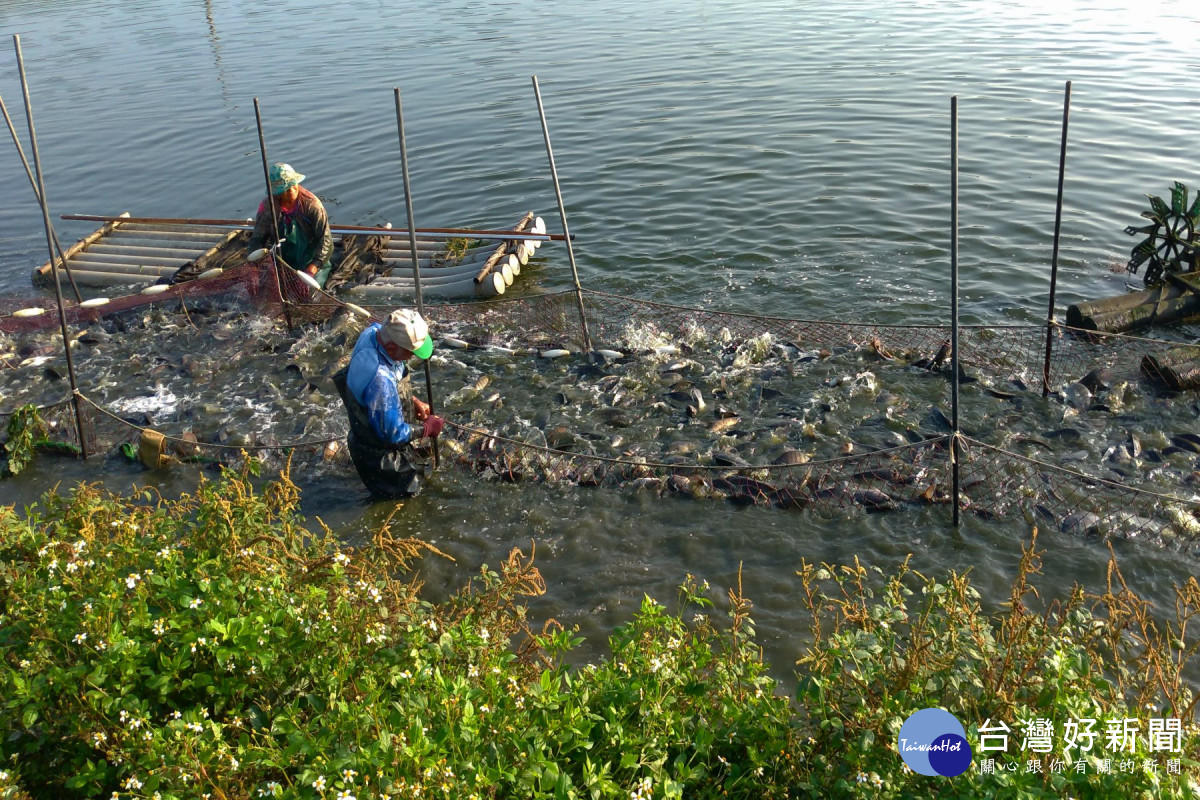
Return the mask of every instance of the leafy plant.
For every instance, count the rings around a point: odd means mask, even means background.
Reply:
[[[36,446],[47,437],[48,429],[36,406],[28,404],[15,409],[8,422],[4,447],[7,457],[7,472],[12,475],[18,475],[33,458]]]
[[[1039,558],[1031,544],[1004,614],[987,616],[964,575],[939,583],[903,567],[890,577],[855,566],[802,568],[800,599],[810,619],[811,641],[801,660],[796,704],[769,675],[755,643],[750,603],[738,588],[728,592],[718,613],[709,585],[687,576],[674,611],[649,598],[609,639],[609,656],[582,668],[564,666],[580,637],[553,621],[533,630],[524,603],[546,589],[533,555],[515,549],[495,569],[484,565],[460,592],[440,604],[425,602],[413,570],[422,556],[440,554],[425,542],[393,536],[389,519],[361,549],[345,547],[324,525],[306,526],[297,513],[300,494],[287,475],[259,490],[252,481],[252,463],[173,502],[146,493],[124,498],[84,484],[68,495],[47,494],[41,511],[23,519],[10,507],[0,512],[0,797],[241,798],[245,797],[676,798],[838,796],[1189,797],[1195,790],[1197,735],[1182,666],[1197,644],[1186,626],[1156,624],[1114,571],[1109,593],[1034,612],[1028,580]],[[1088,711],[1133,717],[1140,702],[1169,703],[1171,712],[1186,718],[1180,771],[1058,777],[969,773],[939,782],[905,772],[894,736],[907,713],[938,704],[969,722],[972,746],[978,742],[978,715],[1061,715]],[[1196,586],[1180,589],[1181,620],[1195,615]]]

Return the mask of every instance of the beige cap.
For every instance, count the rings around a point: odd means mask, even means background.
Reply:
[[[380,340],[385,343],[392,343],[413,353],[423,359],[427,359],[431,354],[433,347],[427,324],[418,312],[410,309],[399,309],[391,313],[380,329]]]

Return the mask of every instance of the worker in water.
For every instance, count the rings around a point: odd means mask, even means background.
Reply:
[[[278,224],[275,232],[270,198],[264,199],[259,205],[248,250],[252,252],[260,248],[273,246],[278,239],[280,247],[277,253],[285,264],[312,277],[323,287],[331,270],[332,238],[327,214],[320,200],[311,192],[299,185],[306,178],[286,163],[275,163],[269,169],[270,191],[274,198]]]
[[[361,479],[373,495],[385,497],[411,496],[419,490],[424,465],[417,457],[412,446],[413,440],[423,437],[437,437],[442,430],[445,421],[430,413],[430,406],[412,395],[407,363],[411,358],[428,359],[433,347],[426,322],[415,310],[401,309],[392,312],[385,322],[369,325],[359,337],[349,365],[334,375],[333,380],[347,410],[350,426],[348,441],[350,454]]]

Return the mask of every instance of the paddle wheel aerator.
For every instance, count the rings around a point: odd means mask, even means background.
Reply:
[[[1149,195],[1151,210],[1141,212],[1141,217],[1151,220],[1152,224],[1139,227],[1130,226],[1125,229],[1127,235],[1145,234],[1146,238],[1133,248],[1126,269],[1131,274],[1136,274],[1142,264],[1147,263],[1143,279],[1147,287],[1159,286],[1169,274],[1197,271],[1196,235],[1200,226],[1200,191],[1189,209],[1187,186],[1176,181],[1172,190],[1170,207],[1160,197]]]

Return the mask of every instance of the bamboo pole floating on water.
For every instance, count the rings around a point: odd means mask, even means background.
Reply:
[[[118,221],[157,226],[168,225],[201,227],[218,227],[250,230],[254,227],[243,219],[159,218],[155,217],[122,217],[81,214],[62,214],[61,219],[79,221],[106,222]],[[511,231],[488,229],[446,228],[422,228],[417,230],[418,236],[437,239],[468,238],[498,240],[564,241],[568,234],[537,233],[529,232],[515,233]],[[397,231],[388,227],[374,226],[331,225],[331,232],[340,235],[370,233],[395,236]]]
[[[482,283],[476,283],[473,277],[467,276],[454,281],[430,284],[422,282],[423,295],[454,299],[459,298],[491,298],[505,293],[506,285],[501,274],[497,272],[489,274]],[[371,283],[352,286],[346,289],[347,293],[354,296],[376,298],[384,297],[413,296],[415,286],[411,283],[392,282],[394,279],[379,279]]]
[[[39,205],[42,205],[38,184],[31,170],[13,123],[1,96],[0,98],[0,111],[3,115],[18,154]],[[52,241],[72,288],[77,303],[82,302],[82,297],[76,284],[62,247],[55,231],[51,226],[50,233]],[[51,260],[55,257],[52,251]]]
[[[406,144],[399,87],[394,87],[394,95],[402,168],[404,197],[408,222],[416,304],[421,317],[425,319],[420,273],[420,267],[417,249],[416,230],[412,201]],[[427,394],[427,399],[430,415],[434,414],[434,401],[429,360],[425,358],[423,363]],[[432,449],[435,471],[440,465],[438,438],[435,435],[432,439]]]
[[[278,211],[271,185],[267,153],[261,118],[259,100],[255,97],[253,103],[267,195],[271,210],[275,246],[268,251],[274,268],[275,284],[279,298],[281,302],[289,332],[294,331],[289,301],[283,296],[282,285],[281,267],[276,253],[279,244]]]
[[[583,342],[585,350],[588,354],[589,361],[593,359],[593,354],[584,305],[582,290],[573,251],[566,213],[557,172],[537,76],[533,75],[532,81],[551,173],[567,248],[568,256],[573,278],[581,323]]]
[[[507,253],[508,245],[504,244],[495,248],[478,272],[475,279],[477,283],[482,283],[488,274],[494,271],[501,261],[506,259],[511,266],[514,262],[514,255]],[[514,232],[523,232],[528,225],[534,220],[533,212],[527,212],[513,228]],[[519,274],[519,265],[511,267],[513,276]],[[523,247],[526,240],[522,240],[518,247]]]
[[[951,328],[952,414],[951,467],[952,474],[953,526],[958,527],[960,520],[959,375],[960,370],[958,303],[958,251],[959,219],[958,194],[958,96],[951,96]]]
[[[1050,369],[1054,328],[1055,301],[1058,271],[1058,265],[1064,186],[1068,128],[1071,92],[1071,82],[1067,81],[1065,87],[1057,194],[1054,235],[1053,239],[1052,262],[1048,315],[1047,314],[1045,359],[1043,369],[1043,397],[1048,397],[1050,389]]]
[[[47,245],[52,268],[55,295],[72,397],[72,401],[81,456],[86,460],[88,456],[88,450],[80,404],[80,394],[77,383],[71,351],[61,284],[58,276],[52,237],[52,226],[36,137],[31,104],[20,44],[19,35],[14,34],[13,39],[29,131],[31,151],[33,157],[38,184],[35,192],[41,207],[45,228]]]

